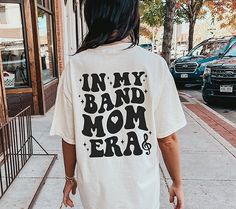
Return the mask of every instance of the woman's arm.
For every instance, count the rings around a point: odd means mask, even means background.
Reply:
[[[68,143],[63,140],[62,141],[62,148],[64,161],[65,175],[68,177],[74,177],[76,162],[76,149],[75,145],[68,144]]]
[[[181,178],[180,163],[180,150],[179,141],[176,134],[173,134],[165,138],[161,139],[158,140],[159,146],[162,153],[163,158],[168,171],[172,179],[173,183],[173,184],[170,189],[169,194],[170,192],[170,202],[173,203],[176,196],[177,200],[177,204],[175,209],[183,209],[184,207],[184,196],[183,191]]]
[[[64,162],[64,166],[65,170],[66,180],[63,192],[64,196],[63,197],[63,204],[64,202],[65,206],[74,207],[73,201],[71,199],[69,195],[70,195],[71,191],[73,195],[76,193],[77,183],[75,179],[74,178],[76,162],[76,149],[75,145],[68,144],[68,143],[63,140],[62,141],[62,147]]]

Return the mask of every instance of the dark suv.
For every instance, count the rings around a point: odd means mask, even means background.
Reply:
[[[173,76],[178,87],[179,86],[183,86],[186,84],[202,84],[202,78],[206,65],[211,62],[221,59],[222,55],[223,55],[231,48],[234,43],[236,43],[236,37],[234,36],[229,36],[231,37],[215,38],[211,38],[204,41],[192,49],[186,56],[178,58],[178,59],[171,64],[171,68],[170,69]]]
[[[152,44],[140,44],[139,46],[149,51],[152,51]]]
[[[223,99],[229,98],[236,103],[236,42],[221,59],[217,61],[207,65],[205,71],[204,70],[203,83],[202,92],[203,98],[207,103],[212,104],[216,98],[225,98]]]

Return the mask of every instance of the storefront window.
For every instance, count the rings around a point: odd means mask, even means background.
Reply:
[[[5,85],[6,88],[17,88],[22,87],[29,86],[29,73],[27,67],[27,62],[26,55],[24,38],[23,31],[22,19],[21,8],[20,4],[8,3],[0,3],[0,55],[1,55],[0,59],[0,63],[2,66]]]
[[[37,0],[37,3],[42,6],[44,6],[44,0]]]
[[[56,68],[55,63],[56,63],[55,59],[54,42],[54,36],[53,17],[53,13],[50,9],[51,1],[47,0],[43,1],[39,1],[41,2],[38,7],[38,23],[39,33],[40,51],[42,67],[42,71],[43,83],[45,84],[49,82],[55,78],[56,76]]]
[[[38,5],[44,7],[46,9],[51,10],[51,4],[52,6],[51,2],[52,4],[51,0],[37,0]]]

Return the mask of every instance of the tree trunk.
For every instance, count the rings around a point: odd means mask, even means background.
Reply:
[[[168,65],[170,65],[171,53],[172,42],[173,34],[174,18],[176,6],[176,0],[167,0],[166,3],[166,8],[164,24],[164,31],[162,47],[162,55],[163,57],[166,61]]]
[[[188,51],[190,51],[193,47],[194,36],[194,32],[196,21],[197,20],[195,20],[191,18],[190,17],[189,24],[189,38]]]

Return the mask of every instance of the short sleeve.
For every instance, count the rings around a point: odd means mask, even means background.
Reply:
[[[156,133],[158,139],[164,138],[176,132],[182,128],[186,125],[186,120],[182,106],[179,97],[174,80],[167,66],[166,62],[161,66],[164,68],[163,71],[163,84],[161,88],[160,94],[155,112]]]
[[[74,122],[74,118],[73,105],[70,86],[70,76],[68,70],[68,65],[67,67],[63,72],[58,86],[57,95],[53,120],[50,132],[50,135],[57,135],[61,137],[65,141],[70,144],[75,144]]]

